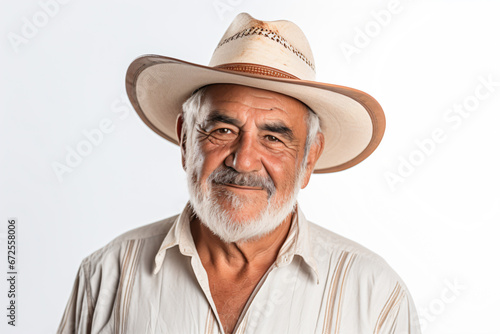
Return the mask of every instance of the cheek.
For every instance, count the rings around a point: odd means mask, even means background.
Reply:
[[[199,165],[198,172],[199,178],[202,182],[206,181],[213,171],[223,164],[228,154],[229,150],[227,147],[223,147],[206,144],[202,144],[199,149],[195,158],[199,161]]]
[[[277,191],[283,190],[287,191],[293,187],[295,183],[296,176],[299,171],[300,164],[297,164],[297,161],[295,157],[286,156],[278,155],[273,156],[269,157],[265,160],[265,166],[268,173],[275,184]]]

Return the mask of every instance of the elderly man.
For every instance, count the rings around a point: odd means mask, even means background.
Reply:
[[[307,221],[297,204],[298,191],[307,185],[313,172],[331,172],[345,169],[359,163],[375,149],[382,137],[385,123],[382,109],[372,97],[354,89],[315,82],[313,58],[307,40],[298,27],[287,21],[263,22],[241,13],[231,25],[214,52],[210,66],[195,65],[171,58],[149,55],[136,59],[129,68],[127,75],[127,91],[134,107],[145,123],[160,135],[180,146],[190,194],[189,203],[180,215],[130,231],[88,257],[81,264],[72,294],[59,328],[60,333],[410,333],[420,333],[414,305],[407,289],[399,277],[380,257],[359,245]]]

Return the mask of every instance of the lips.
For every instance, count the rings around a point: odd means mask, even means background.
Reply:
[[[235,188],[245,190],[265,190],[261,187],[257,187],[245,186],[228,183],[224,183],[226,184],[221,184],[221,185]]]

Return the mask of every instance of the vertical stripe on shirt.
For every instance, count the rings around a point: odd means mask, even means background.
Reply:
[[[212,334],[214,325],[214,322],[215,318],[212,310],[211,307],[209,307],[206,322],[204,334]]]
[[[377,334],[379,333],[389,313],[392,308],[396,303],[396,300],[398,303],[403,296],[401,293],[401,287],[399,283],[396,283],[396,284],[392,292],[384,306],[380,314],[375,327],[374,333]]]
[[[337,314],[336,321],[335,334],[339,333],[340,325],[340,317],[342,305],[342,298],[344,290],[344,284],[350,268],[353,261],[356,257],[355,253],[350,258],[346,268],[344,271],[341,285],[340,290],[340,292],[337,305]]]
[[[115,330],[117,334],[125,333],[125,326],[127,319],[130,303],[132,290],[139,254],[143,244],[143,240],[128,240],[125,249],[125,255],[121,263],[121,273],[120,282],[118,287],[117,306],[115,310]]]
[[[241,324],[238,327],[238,331],[234,334],[243,334],[245,333],[248,320],[249,316],[247,315],[250,313],[246,312],[243,320]]]
[[[325,313],[325,317],[323,329],[323,334],[331,333],[334,305],[334,303],[338,287],[340,275],[346,261],[348,254],[346,251],[342,251],[336,264],[334,272],[331,278],[330,288],[328,294],[327,305]]]

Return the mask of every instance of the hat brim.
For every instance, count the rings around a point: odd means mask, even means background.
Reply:
[[[131,103],[142,120],[156,133],[171,142],[178,145],[176,133],[176,118],[182,111],[182,105],[197,88],[213,84],[238,84],[273,91],[293,97],[307,105],[319,116],[325,140],[324,150],[315,167],[314,173],[327,173],[341,171],[356,165],[368,157],[380,143],[385,130],[385,116],[379,103],[367,93],[348,87],[311,81],[270,77],[199,65],[168,57],[153,55],[145,55],[134,60],[128,68],[126,76],[126,90]]]

